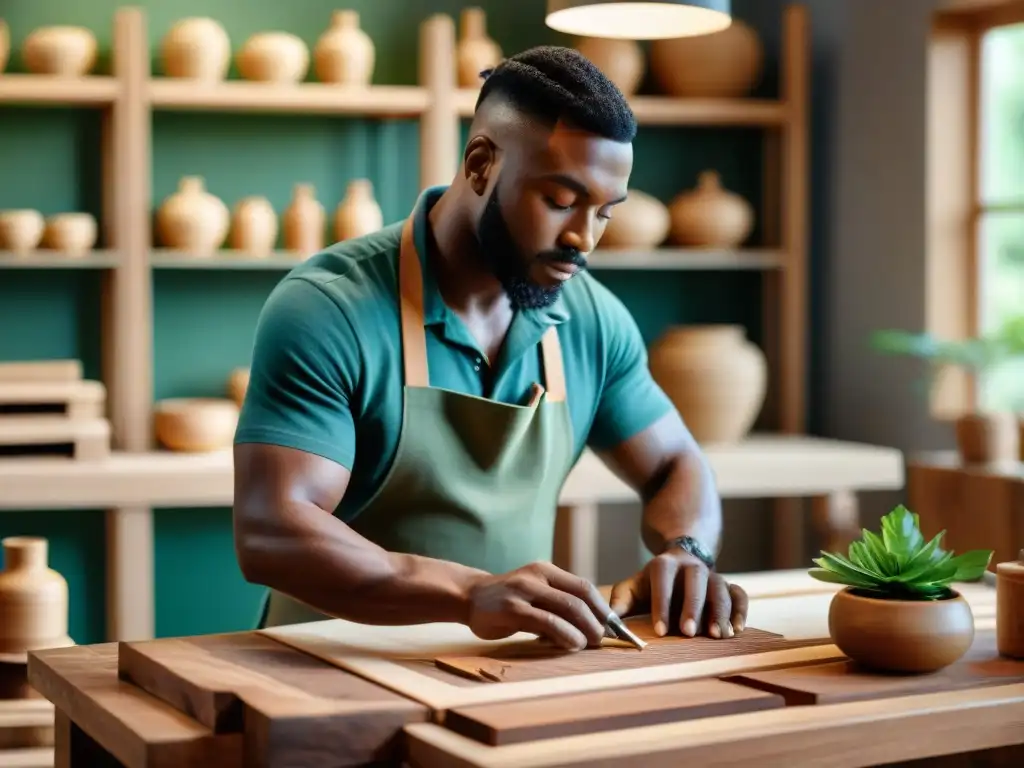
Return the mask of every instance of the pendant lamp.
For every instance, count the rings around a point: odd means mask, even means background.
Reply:
[[[731,25],[730,0],[547,0],[546,25],[555,30],[577,36],[645,40],[697,36],[720,31]]]

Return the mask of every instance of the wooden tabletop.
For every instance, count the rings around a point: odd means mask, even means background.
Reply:
[[[827,609],[835,587],[811,580],[803,571],[734,576],[751,593],[750,627],[785,636],[785,648],[670,660],[651,655],[654,666],[608,669],[538,679],[537,668],[508,666],[523,677],[489,683],[443,672],[430,654],[489,653],[498,646],[469,638],[455,625],[402,628],[363,627],[339,621],[278,630],[55,649],[31,654],[29,680],[77,728],[127,766],[331,766],[373,763],[419,766],[621,766],[624,758],[645,766],[676,765],[687,759],[720,766],[753,762],[807,766],[864,766],[995,748],[1014,748],[1024,740],[1024,663],[998,659],[994,647],[994,589],[978,584],[962,586],[976,617],[977,639],[966,660],[937,675],[908,678],[855,674],[827,637]]]

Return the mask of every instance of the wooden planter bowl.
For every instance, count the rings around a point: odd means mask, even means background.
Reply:
[[[210,452],[230,447],[237,427],[239,408],[232,400],[224,398],[177,398],[163,400],[157,403],[154,410],[154,425],[157,440],[165,447],[173,451],[190,452]]]
[[[918,673],[934,672],[955,662],[968,650],[974,640],[974,619],[969,603],[955,590],[952,598],[941,600],[892,600],[871,598],[858,595],[849,587],[837,593],[831,602],[829,614],[829,630],[834,643],[851,659],[864,667],[883,672]]]

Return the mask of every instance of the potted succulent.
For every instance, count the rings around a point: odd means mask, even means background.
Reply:
[[[820,581],[846,585],[833,597],[829,612],[829,631],[834,643],[846,656],[865,667],[888,672],[918,673],[936,671],[956,661],[967,651],[974,639],[974,616],[968,603],[951,584],[981,579],[994,553],[990,550],[972,550],[956,556],[940,547],[945,530],[927,542],[919,529],[919,517],[900,504],[881,519],[881,534],[865,530],[861,539],[850,544],[848,555],[822,552],[809,574]]]
[[[900,330],[884,330],[874,333],[871,340],[873,348],[884,354],[903,355],[928,361],[930,366],[927,384],[943,369],[952,366],[960,367],[977,377],[1011,360],[1024,358],[1024,314],[1011,319],[995,331],[973,338],[961,340],[940,340],[927,333],[917,333]],[[1024,428],[1021,417],[1011,412],[974,410],[959,415],[955,423],[957,445],[961,460],[965,463],[986,463],[998,461],[1017,461],[1024,450],[1020,442],[1020,433]]]

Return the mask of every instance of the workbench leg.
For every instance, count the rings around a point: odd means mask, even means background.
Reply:
[[[74,723],[70,719],[61,709],[55,708],[54,768],[123,768],[123,764]]]
[[[854,492],[842,489],[827,496],[815,497],[812,502],[812,519],[820,544],[820,548],[830,552],[846,553],[850,544],[861,536],[858,501]]]
[[[553,563],[566,571],[587,579],[593,583],[598,583],[598,522],[599,506],[595,503],[589,503],[569,506],[559,506],[556,521]]]

